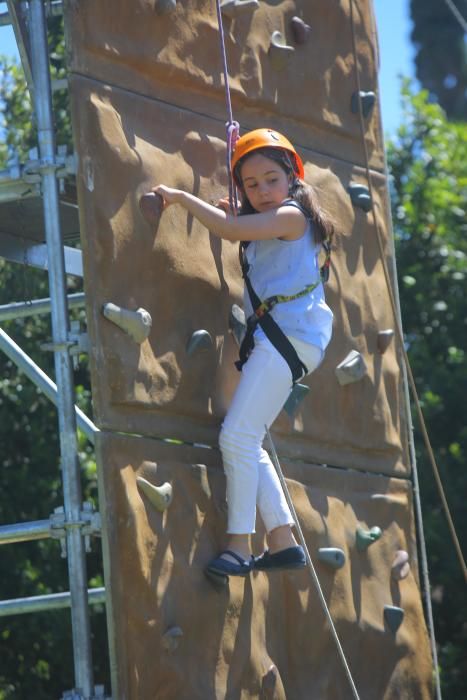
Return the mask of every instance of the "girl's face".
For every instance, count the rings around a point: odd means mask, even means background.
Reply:
[[[288,197],[289,193],[290,178],[279,164],[275,161],[259,153],[255,153],[249,157],[241,167],[240,174],[245,194],[253,208],[260,213],[276,208]]]

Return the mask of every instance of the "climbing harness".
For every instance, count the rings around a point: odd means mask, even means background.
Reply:
[[[247,320],[247,329],[239,350],[240,359],[234,364],[240,371],[254,348],[254,333],[258,324],[259,324],[270,341],[284,358],[289,365],[292,375],[293,384],[297,383],[300,379],[308,373],[308,369],[300,359],[293,345],[272,317],[270,313],[277,304],[293,301],[309,294],[321,284],[328,280],[331,254],[330,244],[326,241],[323,245],[325,252],[325,260],[320,270],[320,279],[292,295],[274,295],[262,301],[255,292],[248,274],[249,266],[244,253],[249,242],[241,242],[239,248],[239,257],[242,273],[252,306],[254,310]],[[297,206],[309,220],[309,215],[295,200],[288,200],[282,204],[288,206]]]
[[[265,427],[266,432],[270,446],[272,460],[279,478],[281,484],[289,507],[292,514],[300,542],[305,552],[307,563],[321,603],[324,612],[327,619],[343,665],[355,700],[359,700],[359,696],[357,691],[343,650],[328,607],[321,588],[317,574],[310,556],[304,536],[280,465],[280,464],[270,432],[266,424]]]

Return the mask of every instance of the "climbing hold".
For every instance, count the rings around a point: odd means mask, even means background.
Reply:
[[[404,617],[404,611],[401,607],[386,605],[384,607],[384,617],[388,626],[395,635],[402,622]]]
[[[370,92],[360,91],[360,93],[354,92],[351,97],[351,109],[352,113],[358,113],[359,109],[359,102],[358,95],[360,94],[361,103],[362,107],[362,113],[365,118],[369,115],[373,108],[376,101],[376,96],[374,92]]]
[[[209,499],[211,496],[211,491],[208,480],[207,475],[207,469],[205,465],[201,464],[196,464],[191,466],[191,473],[193,477],[200,483],[201,489]]]
[[[229,18],[233,18],[238,15],[244,12],[252,12],[256,10],[259,6],[259,0],[226,0],[220,5],[222,13],[229,17]]]
[[[269,53],[273,67],[279,71],[285,69],[292,54],[294,53],[295,49],[285,43],[285,40],[280,31],[274,31],[271,36],[271,45],[270,43]]]
[[[187,351],[188,355],[192,355],[196,352],[207,350],[213,347],[213,343],[212,339],[210,335],[207,331],[203,330],[199,330],[194,332],[191,337],[187,344]]]
[[[360,208],[366,212],[368,212],[371,210],[372,202],[369,192],[368,188],[364,185],[356,183],[353,183],[348,186],[347,191],[349,192],[352,203]]]
[[[391,575],[394,580],[400,580],[405,579],[408,575],[410,571],[409,554],[404,550],[397,550],[394,560],[391,567]]]
[[[178,648],[180,641],[181,637],[183,637],[183,632],[181,628],[177,626],[175,626],[168,629],[165,633],[162,638],[162,645],[166,652],[172,653]]]
[[[361,380],[366,373],[367,369],[364,359],[358,351],[352,350],[335,369],[335,373],[339,384],[343,386]]]
[[[293,418],[299,405],[303,400],[310,390],[308,386],[298,383],[293,386],[292,390],[283,407],[283,408],[291,418]]]
[[[291,27],[295,42],[298,44],[303,44],[307,42],[309,38],[311,31],[311,27],[307,24],[300,18],[294,15],[291,20]]]
[[[158,225],[163,209],[163,203],[164,205],[163,197],[159,194],[155,192],[149,192],[140,197],[139,204],[141,212],[148,223],[154,226]]]
[[[285,692],[279,672],[276,666],[273,663],[264,675],[262,679],[260,695],[258,700],[277,700],[280,698],[285,698]]]
[[[342,549],[338,548],[334,548],[320,548],[318,551],[318,558],[319,560],[335,569],[343,568],[346,560],[345,554]]]
[[[102,311],[105,318],[114,323],[131,336],[134,341],[140,344],[149,336],[152,325],[152,319],[150,313],[142,308],[138,308],[135,312],[118,306],[112,303],[107,303],[103,305]]]
[[[384,354],[391,342],[393,338],[394,334],[394,329],[384,329],[386,330],[379,331],[377,337],[377,345],[378,351],[382,354]]]
[[[160,486],[155,486],[142,477],[137,477],[136,480],[138,486],[155,508],[161,512],[165,511],[169,506],[172,501],[172,487],[170,483],[166,482]]]
[[[167,14],[175,10],[176,6],[176,0],[157,0],[155,7],[157,13],[162,15],[163,14]]]
[[[246,320],[244,311],[237,305],[233,304],[230,312],[228,321],[229,329],[238,345],[240,346],[245,335],[246,331]]]
[[[375,526],[368,530],[358,527],[356,531],[356,540],[357,548],[361,551],[365,550],[374,542],[378,540],[382,536],[382,532],[379,527]]]

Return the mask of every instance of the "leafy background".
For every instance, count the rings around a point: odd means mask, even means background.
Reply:
[[[435,0],[411,0],[418,80],[427,88],[415,94],[407,80],[400,85],[404,116],[396,136],[386,144],[401,303],[406,343],[428,429],[461,545],[467,540],[467,470],[467,403],[464,397],[467,385],[466,343],[467,307],[466,281],[467,269],[467,162],[466,85],[467,67],[464,34],[444,4]],[[0,355],[0,523],[45,519],[62,503],[56,409],[4,356]],[[465,582],[452,544],[415,415],[415,442],[431,583],[431,594],[444,700],[456,700],[467,696],[467,601]],[[0,629],[0,700],[48,700],[59,697],[74,684],[69,610],[2,618]],[[0,548],[0,600],[69,590],[66,565],[57,542],[48,540]],[[23,163],[36,143],[34,121],[22,71],[12,60],[0,57],[0,109],[6,137],[0,145],[0,170],[16,155]],[[43,273],[0,260],[0,304],[48,296],[48,283]],[[38,347],[52,335],[48,316],[37,316],[2,323],[3,329],[52,377],[53,358]],[[91,620],[95,682],[110,689],[104,609],[92,607]],[[95,456],[84,435],[79,432],[79,454],[84,498],[98,507]],[[66,78],[63,31],[60,18],[49,18],[49,32],[52,78]],[[54,116],[58,143],[73,149],[67,90],[54,91]],[[75,373],[76,402],[88,415],[92,415],[87,359],[83,356]],[[90,586],[103,585],[99,541],[94,540],[93,552],[87,559]],[[74,278],[68,278],[68,292],[83,291]],[[84,311],[73,311],[69,314],[84,321]],[[467,17],[466,1],[457,4]]]

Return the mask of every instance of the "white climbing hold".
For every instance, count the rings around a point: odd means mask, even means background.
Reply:
[[[237,304],[233,304],[230,311],[228,323],[230,332],[231,332],[238,346],[240,346],[245,335],[247,327],[245,313]]]
[[[367,368],[362,355],[357,351],[353,349],[335,369],[335,374],[340,385],[346,385],[361,380],[367,372]]]
[[[152,325],[152,319],[150,313],[142,308],[138,308],[135,312],[118,306],[112,303],[105,303],[102,309],[103,314],[107,319],[115,324],[127,333],[136,342],[140,344],[147,339],[150,333]]]
[[[226,0],[220,5],[222,13],[231,18],[243,13],[255,11],[259,6],[259,0]]]
[[[405,579],[408,575],[410,571],[409,554],[404,550],[397,550],[394,560],[391,567],[391,575],[394,580],[401,580]]]
[[[155,486],[142,477],[137,477],[136,480],[138,486],[155,508],[161,512],[165,511],[169,506],[172,501],[172,485],[168,482],[166,482],[160,486]]]

